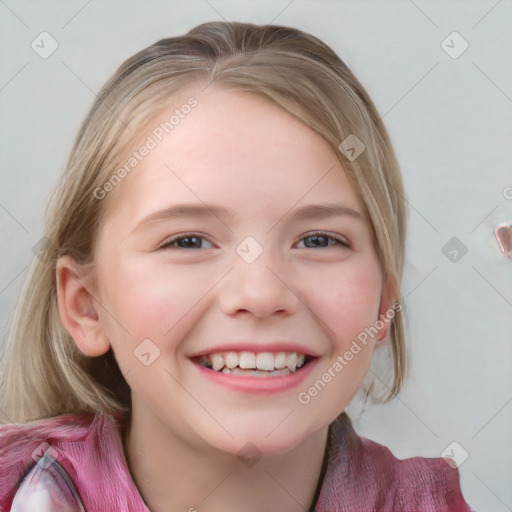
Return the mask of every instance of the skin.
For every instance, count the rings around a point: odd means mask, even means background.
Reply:
[[[62,321],[83,353],[97,357],[111,348],[132,391],[132,420],[123,440],[128,464],[139,491],[152,512],[173,510],[224,511],[302,511],[311,505],[319,479],[329,424],[347,407],[367,373],[376,344],[386,336],[389,321],[308,405],[301,404],[296,397],[319,379],[350,346],[355,337],[393,306],[393,284],[383,281],[367,217],[334,152],[322,138],[289,114],[256,95],[214,86],[190,89],[151,125],[156,126],[194,94],[199,105],[122,181],[99,233],[94,267],[88,271],[66,256],[59,259],[57,267],[59,308]],[[320,356],[314,371],[297,388],[264,395],[226,389],[204,378],[188,357],[192,353],[230,341],[257,341],[285,340],[303,343]],[[153,212],[181,202],[223,205],[234,212],[234,217],[164,219],[136,228],[141,220]],[[361,214],[361,220],[346,215],[293,221],[289,211],[305,204],[320,204],[340,201]],[[252,236],[264,250],[254,262],[248,263],[234,251],[247,236]],[[147,338],[161,351],[149,366],[143,365],[133,352]],[[250,441],[263,457],[252,467],[245,466],[236,455]],[[175,243],[173,247],[158,249],[172,235],[192,232],[204,237]],[[330,238],[312,244],[311,233],[320,230],[349,244],[349,248]],[[140,134],[143,141],[150,132]]]

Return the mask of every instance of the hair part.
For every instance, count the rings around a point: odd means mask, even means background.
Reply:
[[[126,159],[127,152],[159,113],[163,112],[177,95],[193,85],[214,83],[258,95],[280,107],[323,137],[335,151],[366,211],[370,222],[374,244],[384,279],[392,278],[396,284],[396,302],[401,303],[400,291],[404,262],[407,211],[401,174],[389,137],[373,103],[356,77],[332,49],[316,37],[294,28],[233,22],[211,22],[197,26],[184,35],[160,40],[126,60],[102,88],[80,128],[66,165],[48,205],[41,249],[32,262],[13,315],[0,371],[0,418],[12,422],[24,422],[66,413],[97,412],[128,415],[131,408],[130,389],[117,364],[112,350],[102,356],[92,358],[83,354],[62,324],[58,310],[56,264],[59,257],[69,254],[80,264],[93,266],[99,229],[119,191],[119,185],[103,199],[99,200],[93,191],[104,186]],[[389,401],[400,392],[408,368],[405,335],[406,317],[403,307],[394,312],[388,335],[390,341],[378,349],[381,366],[370,371],[362,387],[365,398],[371,397],[376,402]],[[353,162],[337,148],[348,135],[354,135],[365,144],[365,149]],[[392,375],[377,375],[381,370]]]

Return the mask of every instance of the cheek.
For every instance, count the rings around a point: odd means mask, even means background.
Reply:
[[[309,295],[311,305],[316,308],[312,311],[322,320],[323,330],[329,340],[329,348],[315,376],[301,392],[298,396],[299,403],[312,408],[306,410],[309,415],[326,419],[330,423],[343,411],[355,396],[362,383],[371,363],[374,345],[370,337],[357,338],[378,319],[381,287],[381,277],[378,266],[367,264],[344,265],[333,279],[333,272],[321,279],[317,279],[315,288],[308,288],[315,291],[314,296]]]
[[[317,280],[316,288],[309,288],[315,290],[311,302],[315,304],[315,311],[325,324],[327,332],[333,343],[335,349],[339,351],[348,345],[363,331],[377,320],[380,302],[381,284],[381,276],[377,267],[373,265],[354,264],[340,269],[333,278],[332,270],[321,282]]]
[[[127,338],[135,344],[146,338],[152,339],[159,345],[180,322],[198,301],[202,292],[196,282],[190,280],[186,274],[175,273],[171,276],[163,273],[154,271],[147,264],[126,259],[109,267],[110,272],[105,269],[103,273],[102,284],[104,292],[101,300],[109,314],[104,315],[106,322],[107,328],[125,343]]]
[[[180,371],[173,363],[182,347],[180,342],[193,326],[196,319],[191,312],[212,284],[207,282],[202,286],[198,285],[197,279],[192,279],[185,273],[175,273],[171,276],[160,272],[150,272],[146,266],[125,261],[117,274],[110,275],[104,282],[105,298],[105,313],[102,319],[104,329],[109,339],[119,365],[124,376],[132,389],[139,390],[146,386],[160,388],[162,371],[171,368],[173,373]]]

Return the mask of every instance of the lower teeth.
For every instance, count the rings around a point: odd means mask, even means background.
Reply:
[[[286,375],[292,373],[288,368],[281,369],[272,371],[259,370],[245,369],[236,368],[230,369],[225,367],[222,369],[222,373],[236,375],[259,376],[265,377],[272,376]]]

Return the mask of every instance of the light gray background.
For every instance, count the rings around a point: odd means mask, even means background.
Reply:
[[[1,139],[0,239],[2,246],[0,278],[0,324],[4,341],[7,323],[33,255],[31,249],[41,237],[43,212],[53,186],[63,167],[78,128],[98,89],[124,59],[160,38],[181,34],[203,21],[222,20],[290,25],[314,33],[334,48],[366,86],[388,127],[401,164],[410,208],[407,264],[403,289],[411,326],[412,376],[398,399],[386,406],[367,406],[362,416],[357,401],[349,407],[357,433],[388,446],[398,458],[414,456],[437,457],[455,440],[470,454],[460,468],[462,489],[467,502],[478,511],[512,511],[512,261],[501,254],[492,230],[501,221],[512,223],[512,200],[506,197],[512,182],[510,143],[512,139],[512,68],[510,63],[512,7],[511,1],[287,1],[83,1],[39,2],[0,0],[1,65],[0,69]],[[31,43],[43,31],[49,32],[60,47],[46,60],[32,50]],[[442,49],[441,42],[455,30],[470,44],[464,53],[454,60]],[[443,255],[442,247],[456,236],[469,250],[456,264]]]

